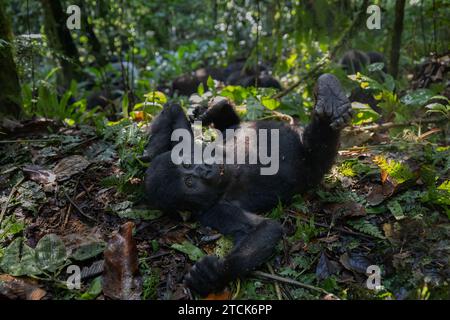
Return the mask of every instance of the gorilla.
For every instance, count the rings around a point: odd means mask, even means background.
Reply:
[[[198,87],[202,82],[206,89],[208,79],[210,75],[212,79],[220,81],[228,85],[237,85],[245,87],[256,86],[263,88],[274,88],[279,90],[283,89],[281,85],[272,75],[270,75],[266,67],[262,65],[257,68],[250,68],[245,66],[245,60],[241,59],[231,63],[226,68],[220,68],[206,67],[198,69],[191,73],[184,74],[176,78],[172,83],[172,92],[176,92],[180,95],[189,96],[197,92]]]
[[[261,170],[265,164],[259,163],[209,163],[191,164],[191,154],[179,164],[175,164],[172,154],[178,144],[170,139],[176,129],[183,129],[192,137],[191,126],[182,108],[178,104],[166,105],[151,124],[149,140],[142,159],[151,162],[145,174],[145,195],[148,206],[166,213],[191,212],[193,217],[202,224],[234,239],[234,246],[229,254],[222,258],[211,255],[202,258],[194,265],[185,277],[185,284],[195,292],[203,296],[213,292],[220,292],[233,279],[244,276],[265,262],[272,256],[284,231],[278,222],[258,215],[274,208],[280,203],[288,204],[296,193],[303,193],[316,186],[331,168],[338,150],[340,131],[350,121],[352,114],[351,106],[337,78],[329,73],[319,76],[314,92],[315,104],[310,124],[304,128],[277,121],[262,120],[242,123],[229,101],[224,98],[214,98],[208,108],[198,118],[204,126],[212,125],[217,131],[225,133],[223,143],[218,143],[224,153],[235,155],[236,148],[244,146],[246,159],[263,144],[260,140],[258,146],[247,141],[247,131],[279,130],[278,141],[270,134],[266,141],[272,157],[274,152],[273,145],[278,144],[279,166],[275,173],[264,175]],[[245,143],[238,144],[243,138]],[[207,148],[212,142],[203,146]]]
[[[90,79],[85,87],[86,90],[92,90],[87,97],[87,109],[89,110],[98,106],[104,110],[110,108],[117,108],[120,104],[121,100],[125,93],[127,85],[128,84],[131,88],[139,78],[139,72],[136,66],[131,62],[118,60],[117,57],[112,57],[111,62],[105,73],[105,78],[107,79],[107,83],[103,84],[102,89],[95,86],[95,79]],[[133,99],[137,99],[137,96],[129,96]]]
[[[383,72],[379,72],[369,75],[379,81],[384,81],[384,73],[387,73],[386,62],[383,55],[377,52],[365,52],[358,50],[349,50],[344,54],[339,63],[348,75],[363,71],[368,65],[375,63],[383,63],[384,65],[382,69]],[[373,96],[373,90],[362,89],[358,87],[351,91],[351,94],[349,98],[351,102],[358,102],[369,105],[373,110],[380,114],[382,113],[382,109],[378,105],[378,101]]]
[[[355,74],[362,71],[366,67],[371,64],[378,63],[383,63],[384,65],[382,70],[386,73],[387,72],[386,63],[384,57],[381,53],[375,52],[365,52],[358,50],[353,49],[346,52],[342,57],[339,62],[339,63],[346,72],[348,74]]]

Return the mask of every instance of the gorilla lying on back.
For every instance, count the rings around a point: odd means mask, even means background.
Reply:
[[[203,125],[213,125],[217,129],[225,133],[224,141],[230,142],[221,145],[225,154],[232,153],[238,148],[238,141],[252,129],[279,130],[279,141],[268,134],[268,150],[272,150],[271,145],[278,142],[279,160],[279,170],[271,175],[262,175],[260,169],[264,167],[261,163],[255,164],[206,164],[190,164],[186,161],[179,165],[174,164],[171,157],[171,149],[175,150],[175,142],[171,141],[172,132],[177,129],[185,129],[192,136],[191,126],[180,106],[176,105],[167,106],[152,123],[151,134],[144,158],[151,162],[145,177],[146,196],[150,207],[169,213],[180,211],[189,211],[202,224],[234,238],[234,246],[231,252],[223,258],[215,256],[206,256],[195,264],[185,278],[186,285],[201,295],[222,291],[228,282],[253,270],[268,260],[274,252],[276,246],[282,235],[282,227],[278,222],[256,215],[273,209],[280,202],[289,203],[295,194],[304,192],[316,186],[332,165],[338,149],[340,130],[349,122],[352,113],[350,104],[343,91],[337,78],[329,74],[325,74],[319,77],[315,90],[316,101],[311,123],[304,129],[281,122],[273,121],[260,121],[240,123],[239,117],[227,100],[213,101],[212,105],[199,117]],[[258,147],[245,141],[246,157]]]

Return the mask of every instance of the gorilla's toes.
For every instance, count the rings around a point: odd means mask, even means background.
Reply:
[[[206,296],[207,294],[212,293],[220,292],[226,286],[227,282],[224,272],[223,261],[216,256],[208,256],[204,257],[196,263],[185,277],[184,281],[185,285],[195,292],[202,296]]]
[[[346,125],[350,121],[352,114],[351,105],[342,88],[338,79],[334,75],[328,74],[323,74],[318,79],[315,90],[316,99],[315,114],[321,118],[328,119],[330,120],[330,126],[334,129],[340,129]]]

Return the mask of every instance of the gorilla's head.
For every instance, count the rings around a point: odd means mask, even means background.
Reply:
[[[145,185],[145,190],[146,198],[150,207],[164,211],[170,212],[179,211],[193,211],[206,209],[213,205],[224,192],[226,185],[226,180],[223,171],[224,167],[220,165],[196,164],[187,164],[175,165],[171,158],[171,152],[167,152],[158,156],[152,161],[150,167],[146,170]]]

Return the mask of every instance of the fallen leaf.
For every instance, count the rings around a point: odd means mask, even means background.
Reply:
[[[0,298],[3,298],[13,300],[17,299],[22,300],[40,300],[46,295],[46,291],[39,287],[36,281],[29,279],[16,278],[10,275],[4,274],[0,274]]]
[[[56,175],[58,181],[66,180],[72,176],[81,172],[85,170],[91,163],[84,157],[79,155],[74,155],[65,158],[58,162],[58,164],[54,167],[53,171]]]
[[[334,274],[338,271],[337,269],[328,258],[324,252],[323,251],[318,262],[315,273],[316,273],[316,277],[320,280],[322,280],[327,278]]]
[[[354,201],[346,201],[348,202],[340,203],[330,203],[325,205],[324,207],[324,211],[328,214],[335,215],[333,216],[340,217],[357,217],[364,216],[366,215],[366,211],[364,206]]]
[[[359,254],[351,254],[345,253],[341,255],[340,260],[339,260],[344,267],[348,270],[363,274],[365,274],[367,270],[367,266],[368,267],[373,264],[364,256]]]
[[[45,169],[39,166],[31,165],[24,167],[23,170],[28,175],[30,179],[44,186],[44,190],[52,186],[56,181],[56,176],[52,171],[48,170]]]
[[[134,225],[132,222],[128,222],[121,226],[119,232],[114,235],[108,243],[106,250],[104,252],[104,257],[105,261],[102,282],[103,293],[108,297],[113,299],[128,300],[140,300],[142,289],[142,279],[139,273],[138,260],[138,253],[136,244],[132,236],[132,232]]]
[[[179,244],[174,244],[170,247],[183,253],[187,254],[192,261],[196,261],[203,257],[205,254],[201,249],[197,247],[193,244],[188,241],[184,241],[183,243]]]
[[[216,293],[212,293],[207,296],[204,300],[231,300],[232,296],[231,292],[227,290],[224,290],[223,292],[215,294]]]

